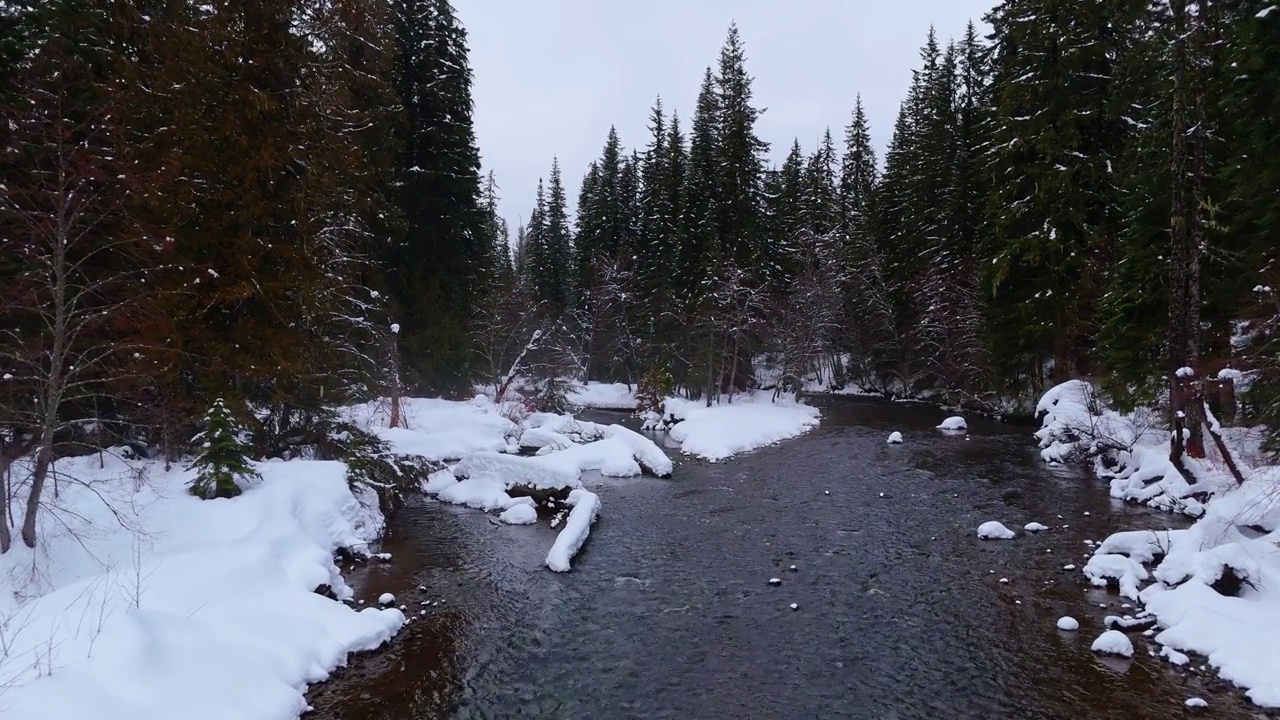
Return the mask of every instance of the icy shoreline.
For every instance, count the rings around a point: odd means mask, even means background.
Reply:
[[[1186,530],[1116,532],[1099,544],[1083,571],[1093,584],[1115,584],[1121,594],[1141,603],[1157,624],[1148,634],[1161,647],[1159,656],[1179,666],[1187,663],[1187,652],[1202,656],[1221,678],[1240,687],[1255,705],[1280,708],[1280,545],[1280,467],[1268,465],[1257,444],[1260,434],[1245,428],[1222,428],[1246,481],[1239,485],[1225,472],[1211,445],[1208,459],[1185,459],[1193,480],[1189,484],[1169,461],[1169,440],[1148,412],[1121,414],[1106,408],[1088,384],[1074,380],[1051,389],[1037,405],[1045,420],[1037,435],[1045,462],[1058,463],[1074,459],[1091,460],[1096,475],[1109,483],[1111,497],[1195,517],[1195,523]]]

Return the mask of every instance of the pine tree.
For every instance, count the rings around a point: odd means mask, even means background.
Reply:
[[[249,462],[249,445],[245,438],[245,430],[228,408],[224,400],[219,397],[211,405],[204,418],[204,430],[193,438],[192,442],[198,444],[195,459],[189,468],[197,473],[189,487],[191,493],[203,499],[230,498],[239,495],[246,486],[262,478]]]
[[[717,222],[720,200],[717,176],[719,171],[718,136],[719,99],[715,91],[714,78],[711,69],[706,68],[690,130],[690,147],[681,192],[684,201],[680,218],[681,242],[676,264],[676,288],[685,316],[690,317],[703,296],[714,266],[719,263],[721,252]]]
[[[406,113],[399,173],[399,204],[408,228],[389,253],[390,286],[402,323],[400,341],[404,367],[412,373],[420,390],[459,390],[467,387],[467,316],[480,280],[480,264],[486,255],[483,213],[479,207],[480,165],[472,121],[471,82],[465,32],[448,0],[392,0],[396,40],[395,84]]]
[[[778,255],[773,254],[762,226],[763,174],[762,159],[770,147],[755,134],[755,124],[761,112],[752,105],[752,77],[747,73],[745,49],[736,25],[731,24],[720,54],[718,72],[715,77],[716,105],[716,156],[718,164],[714,177],[716,188],[716,229],[720,248],[752,277],[761,282],[779,282],[783,272]]]
[[[570,310],[573,294],[572,281],[573,263],[569,221],[567,211],[567,202],[557,158],[553,159],[545,211],[545,230],[540,240],[543,253],[542,297],[547,303],[552,317],[561,318]]]
[[[1052,360],[1054,377],[1061,378],[1088,371],[1087,354],[1096,333],[1097,311],[1119,228],[1118,196],[1110,174],[1122,151],[1127,131],[1114,109],[1115,72],[1127,49],[1121,43],[1131,32],[1115,3],[1078,3],[1065,0],[1004,1],[988,17],[993,29],[993,105],[989,161],[995,180],[988,207],[993,221],[986,280],[994,295],[987,342],[1004,378],[1021,378],[1035,390],[1042,382],[1045,363]]]

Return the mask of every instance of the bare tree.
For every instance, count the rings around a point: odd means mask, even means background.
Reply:
[[[38,74],[28,89],[28,99],[9,116],[0,174],[0,255],[10,264],[0,290],[0,375],[4,377],[0,420],[8,437],[30,437],[34,455],[20,536],[30,548],[36,545],[36,523],[58,441],[90,423],[100,427],[103,420],[93,410],[117,406],[122,396],[114,393],[147,349],[134,339],[141,299],[146,296],[147,278],[138,259],[147,248],[140,233],[127,222],[121,208],[128,181],[117,169],[125,166],[115,157],[115,119],[108,108],[85,108],[70,90],[62,70],[50,69],[72,64],[54,42],[35,63]],[[0,551],[7,550],[7,533],[0,535]]]

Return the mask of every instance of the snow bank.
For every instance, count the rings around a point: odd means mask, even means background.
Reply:
[[[1100,544],[1099,553],[1126,553],[1128,563],[1157,563],[1150,575],[1156,582],[1138,594],[1148,613],[1155,617],[1159,631],[1153,638],[1162,645],[1161,655],[1176,664],[1188,662],[1187,652],[1204,656],[1222,678],[1245,689],[1250,700],[1265,707],[1280,707],[1280,595],[1280,554],[1275,550],[1280,540],[1280,468],[1255,469],[1239,488],[1219,493],[1204,506],[1204,514],[1190,529],[1158,532],[1132,531],[1113,534]]]
[[[638,405],[635,394],[635,385],[631,386],[621,383],[609,383],[589,382],[587,383],[574,383],[571,389],[567,394],[567,399],[570,404],[579,407],[604,410],[620,410],[631,411],[636,410]]]
[[[1127,657],[1133,657],[1134,647],[1129,637],[1119,630],[1106,630],[1091,644],[1091,650],[1096,653],[1109,654]]]
[[[1011,539],[1015,537],[1015,533],[998,521],[988,521],[979,526],[977,532],[977,536],[982,539]]]
[[[732,403],[726,402],[707,407],[702,403],[676,398],[667,398],[664,408],[664,416],[678,421],[668,429],[669,437],[680,444],[682,452],[716,461],[795,437],[818,425],[820,413],[817,409],[787,397],[773,401],[771,392],[758,391],[734,396]]]
[[[0,617],[6,618],[8,652],[0,663],[0,687],[8,687],[0,715],[27,720],[79,718],[283,720],[305,711],[304,687],[325,678],[350,652],[375,648],[391,637],[406,619],[397,609],[357,611],[313,591],[327,585],[338,598],[352,596],[332,558],[337,547],[363,548],[381,531],[381,513],[362,504],[347,487],[342,463],[296,461],[260,464],[263,482],[235,500],[200,501],[187,494],[188,471],[164,472],[159,463],[129,463],[107,456],[104,470],[95,457],[60,461],[58,470],[87,484],[62,483],[60,501],[64,514],[42,517],[42,543],[35,552],[18,544],[0,559]]]
[[[427,398],[404,398],[401,403],[404,426],[400,428],[389,428],[389,408],[386,402],[368,403],[348,408],[345,412],[352,421],[388,442],[393,452],[424,457],[429,460],[456,460],[475,452],[486,451],[497,452],[511,449],[508,439],[517,429],[514,423],[502,415],[502,408],[481,395],[471,401],[461,402]]]
[[[547,567],[556,572],[567,572],[571,569],[570,562],[586,541],[589,535],[591,526],[596,520],[600,506],[599,498],[593,493],[579,488],[570,493],[568,503],[573,506],[565,523],[546,559]]]
[[[967,422],[963,417],[957,416],[953,416],[945,419],[942,423],[937,426],[937,429],[951,431],[961,431],[967,429]]]

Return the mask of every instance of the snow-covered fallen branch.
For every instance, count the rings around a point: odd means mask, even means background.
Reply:
[[[546,566],[554,572],[567,572],[571,570],[571,561],[587,540],[592,525],[597,518],[600,507],[599,497],[585,489],[577,489],[570,493],[568,501],[572,508],[546,559]]]

